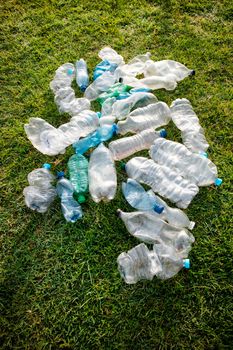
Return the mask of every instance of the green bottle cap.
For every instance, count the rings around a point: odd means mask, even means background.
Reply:
[[[81,204],[85,202],[86,200],[85,196],[80,194],[78,197],[78,202]]]

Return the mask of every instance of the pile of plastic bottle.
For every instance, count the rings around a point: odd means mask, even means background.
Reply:
[[[132,284],[142,279],[151,279],[155,276],[161,279],[167,279],[178,273],[180,269],[190,267],[188,256],[195,238],[190,232],[195,225],[181,209],[187,208],[202,186],[220,185],[222,181],[217,175],[217,168],[207,156],[208,145],[202,128],[190,102],[184,98],[173,101],[170,107],[165,103],[158,100],[152,91],[158,89],[174,90],[178,82],[196,73],[180,63],[172,60],[153,61],[148,53],[134,57],[130,62],[125,63],[123,57],[109,47],[105,47],[98,53],[102,61],[94,68],[93,82],[89,84],[89,77],[86,62],[82,59],[78,60],[75,65],[67,62],[58,68],[50,85],[59,112],[71,115],[70,121],[56,128],[41,118],[31,118],[24,128],[28,138],[36,149],[45,155],[52,156],[65,153],[67,147],[72,145],[75,152],[70,158],[67,165],[68,173],[60,172],[55,176],[51,173],[50,165],[46,163],[43,167],[32,171],[28,176],[29,186],[23,190],[27,207],[40,213],[45,213],[56,197],[60,198],[62,212],[66,221],[74,223],[83,216],[82,206],[89,192],[92,199],[97,203],[114,199],[117,187],[117,177],[115,162],[129,157],[142,150],[149,150],[148,157],[135,156],[126,162],[124,168],[128,177],[127,182],[122,183],[122,192],[126,200],[136,211],[128,213],[118,210],[119,215],[130,234],[143,242],[127,252],[121,253],[117,259],[119,270],[126,283]],[[180,131],[183,143],[179,143],[166,139],[166,130],[160,128],[172,121]],[[79,89],[84,93],[84,98],[76,98],[72,84],[75,78]],[[96,112],[91,109],[91,101],[98,101],[101,110]],[[172,208],[155,193],[175,204],[179,208]],[[147,192],[141,184],[148,185],[151,189]],[[145,243],[152,244],[154,249],[149,250]],[[103,143],[115,137],[108,145]],[[134,135],[118,138],[126,134]],[[86,151],[90,157],[85,156]]]

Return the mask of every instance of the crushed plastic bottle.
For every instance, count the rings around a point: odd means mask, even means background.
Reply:
[[[176,78],[177,83],[178,82],[189,76],[195,75],[195,71],[193,70],[188,69],[187,67],[180,63],[176,61],[170,60],[155,61],[151,60],[147,60],[145,67],[144,73],[145,77],[156,76],[166,76],[170,74],[174,74]]]
[[[88,174],[89,176],[89,191],[93,200],[97,203],[102,200],[106,202],[112,200],[115,196],[117,185],[117,178],[116,171],[113,158],[111,153],[107,147],[106,148],[102,142],[91,154],[89,164]]]
[[[86,137],[81,139],[77,142],[72,145],[75,149],[76,153],[82,154],[89,150],[89,149],[98,145],[102,142],[110,139],[115,135],[116,135],[118,128],[116,124],[112,124],[114,125],[104,125],[101,127],[97,128],[97,130],[90,134]]]
[[[136,180],[141,183],[144,183],[148,185],[156,192],[168,199],[172,202],[176,204],[179,208],[187,208],[196,194],[198,193],[199,189],[197,185],[182,177],[178,172],[171,169],[167,167],[162,165],[156,164],[153,160],[142,157],[135,157],[130,160],[126,163],[125,168],[128,176]]]
[[[195,222],[189,220],[188,216],[181,210],[177,208],[173,208],[168,206],[166,202],[164,201],[151,190],[147,191],[147,192],[150,197],[152,197],[157,204],[164,208],[162,212],[159,216],[165,221],[166,221],[171,225],[175,226],[179,228],[187,228],[191,230],[195,227]]]
[[[76,99],[74,90],[70,87],[66,87],[59,89],[55,95],[54,99],[60,113],[67,113],[72,116],[74,116],[81,112],[83,110],[90,109],[90,102],[88,99],[84,98],[77,98]]]
[[[112,114],[119,120],[121,120],[125,118],[130,112],[130,111],[140,107],[146,106],[152,103],[154,103],[158,101],[156,97],[151,93],[143,92],[136,92],[127,98],[122,100],[116,101],[113,105]]]
[[[176,170],[184,177],[190,180],[195,183],[199,186],[207,186],[214,183],[219,186],[223,180],[217,178],[217,168],[209,159],[198,154],[193,153],[188,150],[184,145],[173,141],[161,139],[159,140],[155,140],[154,144],[151,147],[149,153],[152,159],[159,164],[164,165]]]
[[[76,61],[76,82],[78,86],[79,86],[81,91],[84,92],[88,86],[89,84],[89,78],[88,74],[87,65],[84,59],[79,59],[81,60]]]
[[[154,211],[158,213],[159,214],[161,214],[164,209],[164,207],[158,204],[154,197],[150,196],[140,184],[136,181],[132,179],[128,178],[126,183],[122,182],[122,191],[127,202],[134,208],[138,210],[149,211]]]
[[[73,198],[74,192],[74,188],[70,181],[64,177],[64,173],[63,172],[59,172],[57,176],[58,177],[57,188],[57,193],[61,200],[61,207],[63,215],[67,222],[71,222],[73,223],[75,222],[82,217],[82,209],[79,203]]]
[[[177,85],[176,78],[177,77],[173,74],[169,74],[165,76],[150,76],[145,78],[139,79],[138,79],[134,77],[127,76],[123,77],[123,83],[133,87],[138,88],[142,87],[147,88],[154,90],[159,89],[164,89],[168,91],[171,91],[175,89]]]
[[[166,130],[162,129],[158,131],[154,131],[153,129],[148,129],[141,132],[136,135],[130,137],[126,137],[118,139],[109,143],[109,148],[113,156],[114,160],[120,160],[126,158],[131,155],[142,150],[149,149],[150,147],[157,138],[162,137],[166,137],[167,133],[166,134]]]
[[[101,93],[106,91],[115,83],[116,79],[114,75],[110,72],[106,71],[100,76],[91,84],[88,87],[85,91],[84,96],[84,97],[90,100],[91,101],[96,100]]]
[[[162,271],[162,267],[157,255],[155,251],[150,251],[144,243],[142,243],[127,252],[122,253],[117,257],[118,268],[121,276],[127,284],[134,284],[143,279],[152,280],[155,275]]]
[[[154,244],[153,249],[154,253],[156,253],[161,263],[162,269],[156,275],[158,278],[163,280],[168,279],[175,276],[182,268],[189,269],[190,267],[190,260],[181,256],[177,252],[175,248],[171,246],[163,244]]]
[[[190,101],[185,98],[177,99],[171,103],[171,116],[174,123],[181,132],[182,139],[184,144],[191,152],[196,153],[201,153],[206,152],[209,146],[204,135],[204,131],[200,124],[199,125],[199,120],[192,107]]]
[[[124,64],[124,60],[122,56],[118,54],[115,50],[110,47],[105,47],[99,51],[98,55],[103,61],[106,60],[111,63],[114,63],[118,65]]]
[[[27,207],[40,213],[45,213],[57,195],[56,190],[52,185],[55,179],[55,178],[50,171],[51,166],[52,165],[45,163],[42,168],[36,169],[28,174],[28,178],[29,186],[25,187],[23,191],[24,196]]]
[[[88,191],[88,161],[83,155],[79,154],[75,154],[70,157],[67,165],[68,167],[69,175],[69,179],[74,188],[75,192],[78,196],[77,199],[79,203],[81,203],[85,202],[85,196]]]
[[[66,87],[70,87],[75,76],[75,68],[73,64],[71,63],[66,63],[62,65],[56,70],[55,75],[53,79],[50,84],[50,86],[51,90],[55,93],[60,89]]]
[[[96,130],[99,125],[99,119],[96,113],[92,111],[88,110],[84,110],[77,115],[71,118],[70,122],[64,124],[57,128],[54,127],[44,120],[40,118],[29,118],[29,124],[24,125],[24,128],[28,138],[36,149],[40,151],[41,153],[52,156],[60,153],[64,153],[66,148],[67,147],[76,141],[81,137],[84,137],[95,130]]]
[[[134,77],[138,75],[138,74],[142,74],[144,72],[146,63],[150,58],[150,54],[149,52],[143,55],[139,55],[135,57],[127,64],[121,65],[116,69],[115,74],[118,80],[122,79],[125,77]]]
[[[118,65],[115,63],[110,63],[109,61],[105,60],[103,62],[102,60],[99,64],[98,63],[94,69],[93,78],[94,80],[98,78],[100,76],[105,72],[108,71],[112,73],[114,72]]]
[[[116,83],[105,92],[99,95],[99,96],[97,99],[97,100],[101,105],[109,98],[115,97],[117,99],[123,99],[128,97],[131,95],[127,92],[132,88],[128,86],[121,83]]]
[[[123,135],[129,132],[136,133],[148,129],[154,128],[154,129],[162,126],[168,124],[171,119],[171,113],[169,108],[166,103],[162,102],[155,102],[157,103],[150,104],[145,107],[138,108],[130,113],[125,121],[118,121],[119,133]]]
[[[178,228],[175,226],[169,224],[160,218],[160,216],[148,211],[140,211],[128,213],[118,210],[118,214],[124,223],[127,229],[131,235],[144,242],[149,244],[162,243],[174,247],[177,254],[182,257],[187,257],[189,252],[190,252],[192,243],[195,241],[194,236],[187,230],[183,228]]]

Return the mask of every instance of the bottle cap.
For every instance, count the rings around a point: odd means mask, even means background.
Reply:
[[[112,126],[113,130],[112,128],[113,132],[113,135],[116,135],[117,134],[119,129],[118,125],[114,123]]]
[[[67,68],[67,73],[68,75],[72,75],[74,72],[74,70],[70,68],[68,70]]]
[[[85,92],[85,91],[87,87],[86,85],[81,85],[80,88],[81,92]]]
[[[216,178],[215,180],[215,184],[216,186],[220,186],[222,184],[223,180],[220,178]]]
[[[59,171],[61,172],[57,172],[57,178],[59,179],[63,177],[65,176],[63,175],[65,175],[63,171]]]
[[[118,217],[120,217],[121,211],[120,209],[117,209],[116,213]]]
[[[48,163],[44,163],[43,166],[44,169],[46,169],[50,170],[51,169],[51,165]]]
[[[153,210],[159,214],[161,214],[163,212],[164,208],[165,207],[155,204],[153,208]]]
[[[78,197],[78,202],[81,204],[85,202],[86,200],[85,196],[80,194]]]
[[[126,164],[124,162],[120,162],[120,166],[122,170],[126,171]]]
[[[101,112],[96,112],[96,113],[99,119],[100,117],[101,119],[101,114],[102,116]]]
[[[160,137],[165,138],[167,137],[167,131],[164,129],[162,129],[159,131]]]
[[[183,259],[183,267],[187,269],[190,269],[190,259]]]
[[[192,70],[190,73],[191,76],[195,75],[195,70]]]

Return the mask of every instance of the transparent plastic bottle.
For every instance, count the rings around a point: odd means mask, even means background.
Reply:
[[[88,74],[87,65],[85,61],[86,60],[81,59],[77,61],[76,62],[76,80],[77,84],[80,88],[81,91],[84,92],[88,86],[89,84],[89,78]]]
[[[166,202],[164,201],[151,190],[147,191],[147,192],[154,200],[159,205],[165,209],[162,212],[159,216],[165,221],[166,221],[171,225],[175,226],[179,228],[187,228],[191,230],[195,227],[195,222],[189,220],[188,216],[181,210],[177,208],[173,208],[168,206]]]
[[[171,246],[163,244],[156,244],[153,246],[153,250],[158,257],[161,263],[162,269],[156,275],[158,278],[163,280],[168,279],[175,276],[182,268],[189,269],[190,267],[190,260],[187,258],[182,257],[179,253],[177,253],[175,248]]]
[[[154,131],[153,129],[149,129],[141,132],[136,135],[128,137],[121,138],[116,140],[109,143],[109,148],[113,156],[114,160],[120,160],[126,158],[131,155],[142,150],[149,149],[150,147],[157,138],[162,137],[166,137],[167,133],[166,134],[166,130],[162,129],[158,131]]]
[[[138,239],[146,243],[152,244],[159,243],[163,243],[167,245],[173,246],[178,254],[183,257],[187,257],[189,252],[190,252],[192,243],[195,241],[194,237],[188,230],[171,225],[161,219],[159,215],[155,215],[154,212],[144,211],[140,211],[128,213],[118,210],[118,214],[124,223],[129,233]]]
[[[55,95],[55,102],[58,107],[59,112],[62,113],[67,113],[72,116],[76,115],[83,110],[90,109],[90,102],[88,99],[84,98],[77,98],[76,99],[74,90],[70,87],[66,87],[59,89]]]
[[[88,191],[88,161],[83,155],[79,154],[75,154],[70,157],[67,166],[68,166],[69,176],[70,181],[74,188],[75,192],[78,196],[77,198],[79,203],[81,203],[85,202],[85,196]]]
[[[105,47],[99,51],[98,55],[103,61],[106,60],[111,63],[115,63],[116,65],[120,65],[124,63],[124,60],[122,56],[118,54],[115,50],[110,47]]]
[[[195,74],[195,71],[193,70],[188,69],[187,67],[180,63],[172,60],[168,60],[156,61],[148,60],[145,65],[145,68],[144,73],[145,77],[156,76],[166,76],[170,74],[174,74],[177,82],[182,80],[187,77]]]
[[[57,193],[61,200],[61,207],[63,215],[67,222],[71,222],[73,223],[75,222],[82,217],[82,209],[79,203],[73,198],[74,192],[74,188],[70,181],[64,177],[64,173],[63,172],[59,172],[57,176],[58,177],[57,188]]]
[[[184,144],[191,152],[196,153],[200,153],[206,152],[209,146],[204,135],[204,131],[200,124],[199,125],[199,120],[193,109],[189,100],[184,98],[180,99],[177,99],[173,101],[170,108],[171,110],[171,116],[174,123],[181,132],[182,139]]]
[[[217,178],[217,169],[215,165],[207,158],[197,154],[191,152],[182,144],[173,141],[161,139],[162,140],[155,140],[154,144],[151,147],[149,153],[152,159],[159,164],[167,166],[178,171],[184,177],[191,180],[199,186],[207,186],[214,183],[219,186],[223,180]]]
[[[115,63],[110,63],[109,61],[105,60],[103,62],[102,60],[99,64],[98,63],[94,69],[93,76],[93,78],[94,80],[98,78],[100,76],[105,72],[108,71],[112,73],[114,72],[117,67],[117,64]]]
[[[86,137],[81,139],[77,142],[72,145],[75,149],[76,153],[82,154],[84,153],[91,148],[96,146],[100,144],[101,142],[106,141],[110,139],[115,135],[116,135],[118,128],[116,124],[112,124],[114,125],[104,125],[101,127],[97,128],[97,130],[90,134]]]
[[[116,101],[113,106],[112,114],[119,120],[123,119],[129,114],[131,110],[141,107],[149,105],[149,104],[157,102],[157,98],[151,93],[143,92],[136,92],[127,98],[122,100]]]
[[[91,154],[89,164],[88,174],[89,176],[89,191],[93,200],[97,203],[102,200],[106,202],[112,200],[115,196],[117,185],[117,178],[116,171],[113,158],[111,153],[107,147],[106,148],[102,142]]]
[[[24,128],[28,138],[36,149],[40,151],[41,153],[52,156],[60,153],[64,153],[66,148],[67,147],[76,141],[81,137],[84,137],[95,130],[96,130],[99,125],[99,119],[96,113],[92,111],[88,110],[84,110],[77,115],[71,118],[70,122],[64,124],[57,128],[54,127],[44,120],[40,118],[29,118],[29,124],[24,125]]]
[[[156,192],[175,203],[180,208],[187,208],[196,194],[198,193],[199,189],[197,185],[184,178],[177,172],[165,166],[157,164],[153,160],[142,157],[135,157],[130,160],[126,163],[125,168],[128,176],[140,182],[148,185]]]
[[[127,76],[123,77],[123,83],[133,87],[138,88],[142,87],[147,88],[154,90],[163,88],[168,91],[171,91],[175,89],[177,85],[176,78],[177,77],[173,74],[169,74],[165,76],[149,76],[145,78],[139,79],[138,79],[134,77]]]
[[[128,253],[124,252],[119,255],[117,259],[118,267],[121,276],[127,284],[134,284],[143,279],[152,280],[155,275],[162,271],[162,267],[157,255],[155,251],[150,251],[144,243],[141,243],[127,252]]]
[[[148,129],[161,127],[162,126],[168,124],[171,119],[171,113],[169,108],[166,103],[162,102],[156,102],[158,103],[150,104],[145,107],[139,108],[135,110],[130,113],[125,121],[118,121],[119,133],[123,135],[129,132],[136,133]]]
[[[56,70],[55,75],[53,79],[50,84],[50,86],[51,90],[55,93],[60,89],[66,87],[70,87],[75,76],[75,68],[73,64],[71,63],[66,63],[62,65]]]
[[[51,165],[47,163],[45,163],[42,168],[36,169],[28,174],[28,178],[29,186],[25,187],[23,191],[24,196],[27,207],[40,213],[45,213],[57,195],[56,190],[52,185],[55,179],[55,178],[50,171]]]
[[[96,100],[101,93],[106,91],[115,83],[116,79],[114,75],[110,72],[106,71],[100,76],[91,84],[88,87],[85,91],[84,96],[86,98],[90,100],[91,101]]]
[[[132,179],[128,178],[126,183],[122,182],[122,191],[127,202],[134,208],[138,210],[149,211],[154,211],[158,213],[159,214],[161,214],[164,209],[164,207],[158,204],[154,197],[150,196],[140,184],[136,181]]]

